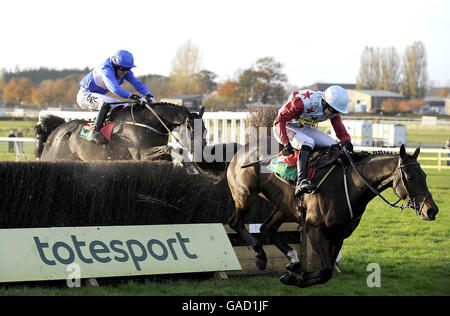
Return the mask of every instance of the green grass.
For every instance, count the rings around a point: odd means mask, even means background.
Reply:
[[[408,142],[412,142],[419,143],[419,142],[426,143],[442,143],[442,148],[445,143],[450,137],[450,127],[446,126],[426,127],[422,127],[419,125],[406,125],[407,135]]]
[[[18,130],[21,129],[24,135],[24,137],[34,137],[34,129],[33,129],[36,124],[36,122],[32,121],[0,121],[0,137],[6,137],[8,136],[11,129],[13,129],[14,130],[16,135]]]
[[[443,146],[437,146],[442,148],[447,140],[450,139],[450,126],[445,126],[441,125],[437,126],[423,126],[416,124],[405,124],[406,128],[407,140],[408,142],[421,143],[441,143]],[[331,127],[331,122],[327,121],[319,124],[319,129],[324,132]]]
[[[14,129],[16,136],[19,129],[22,129],[24,136],[22,137],[34,137],[34,127],[37,122],[31,121],[0,121],[0,137],[7,137],[11,129]],[[15,150],[13,153],[8,153],[8,143],[4,142],[0,142],[0,161],[10,160],[15,162],[16,158]],[[34,149],[34,145],[30,143],[24,143],[23,146],[24,152],[19,159],[24,160],[35,160]]]
[[[166,295],[179,296],[187,295],[228,296],[270,296],[337,295],[404,295],[425,296],[450,295],[450,216],[449,212],[450,196],[450,188],[448,184],[450,179],[450,171],[440,171],[430,170],[428,174],[427,182],[440,211],[435,222],[424,222],[411,210],[403,210],[391,209],[378,198],[374,199],[368,206],[359,226],[350,238],[345,241],[341,252],[344,257],[340,263],[343,273],[334,275],[328,283],[304,289],[285,286],[278,281],[280,275],[258,276],[232,276],[227,280],[222,281],[213,279],[195,280],[191,278],[152,278],[115,282],[105,285],[106,281],[100,280],[101,288],[67,288],[64,281],[48,286],[28,286],[20,285],[0,286],[0,295]],[[365,282],[370,273],[365,270],[370,263],[378,263],[381,269],[381,288],[369,288]],[[391,201],[396,201],[389,188],[383,195]]]

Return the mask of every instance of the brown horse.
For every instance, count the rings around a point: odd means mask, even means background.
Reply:
[[[407,155],[404,144],[400,148],[400,154],[368,154],[354,164],[355,169],[344,162],[345,170],[337,160],[337,166],[314,194],[307,194],[298,202],[294,196],[294,187],[282,181],[272,173],[262,172],[262,164],[255,164],[247,169],[241,166],[263,158],[262,152],[267,153],[266,145],[269,149],[274,139],[270,138],[242,146],[236,153],[230,163],[223,163],[218,171],[227,170],[227,179],[235,204],[235,211],[228,224],[250,244],[256,252],[255,263],[259,269],[265,269],[268,260],[260,242],[245,229],[244,218],[257,198],[261,197],[272,203],[276,208],[263,224],[260,230],[262,234],[267,236],[286,256],[292,262],[286,267],[288,272],[279,279],[285,284],[304,287],[327,282],[332,276],[334,263],[345,239],[349,237],[358,225],[369,202],[387,188],[392,187],[395,194],[407,203],[406,207],[415,209],[423,220],[430,221],[435,219],[438,209],[427,187],[426,176],[417,160],[421,148],[416,149],[413,155]],[[287,220],[302,223],[309,238],[314,251],[320,259],[321,269],[313,271],[303,271],[300,266],[297,253],[285,242],[279,238],[277,231],[281,224]],[[194,145],[200,145],[200,140],[193,139]],[[197,163],[198,169],[206,166]],[[307,210],[302,213],[297,210]]]

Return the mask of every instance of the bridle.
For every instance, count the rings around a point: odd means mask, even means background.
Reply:
[[[380,197],[383,201],[391,207],[396,208],[403,210],[409,208],[415,210],[417,215],[421,215],[424,206],[426,201],[432,196],[428,191],[420,192],[416,192],[410,193],[405,182],[403,174],[404,170],[403,170],[406,166],[415,165],[419,165],[419,162],[415,161],[401,164],[401,160],[399,157],[398,165],[396,169],[392,174],[395,178],[399,173],[399,180],[392,179],[393,183],[393,190],[395,194],[399,197],[399,200],[394,203],[390,203],[387,199],[383,197],[379,191],[370,184],[366,177],[365,177],[358,171],[354,162],[352,159],[350,154],[346,148],[343,146],[341,148],[347,157],[352,167],[357,174],[366,185],[375,195]],[[350,210],[351,218],[353,218],[353,213],[350,202],[347,185],[346,174],[346,169],[340,158],[339,158],[344,170],[344,183],[348,205]],[[408,198],[408,203],[405,205],[396,205],[402,200],[401,196],[405,196],[397,192],[397,188],[401,185]],[[426,195],[423,201],[419,206],[416,202],[416,195]]]
[[[186,127],[189,132],[190,136],[190,139],[191,143],[194,143],[195,133],[194,123],[196,119],[198,119],[202,120],[202,118],[200,117],[188,117],[188,118],[186,121]],[[206,137],[205,136],[208,130],[207,129],[203,123],[203,120],[202,123],[202,143],[206,141]]]
[[[415,165],[421,165],[416,161],[401,164],[401,159],[399,159],[398,165],[394,173],[398,173],[400,180],[393,179],[393,189],[394,193],[398,196],[402,196],[401,194],[397,193],[397,189],[400,183],[401,184],[405,193],[408,198],[408,204],[405,206],[401,206],[398,208],[410,208],[415,210],[417,215],[421,215],[424,204],[428,200],[431,195],[429,191],[415,192],[411,193],[406,184],[403,173],[406,166]],[[420,205],[416,204],[416,197],[420,195],[425,195],[425,197]],[[400,200],[395,203],[398,203],[401,199]]]

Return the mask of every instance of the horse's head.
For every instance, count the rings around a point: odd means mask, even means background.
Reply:
[[[394,174],[393,183],[393,189],[395,194],[400,198],[407,202],[409,207],[413,208],[423,219],[429,221],[434,220],[438,212],[438,208],[433,199],[431,194],[428,189],[426,181],[426,174],[422,169],[417,159],[420,152],[420,145],[415,151],[413,155],[406,154],[405,145],[401,145],[398,166]]]
[[[202,148],[207,145],[206,134],[207,136],[207,130],[202,119],[204,112],[205,108],[203,106],[198,113],[192,112],[188,113],[187,123],[187,127],[188,137],[190,138],[191,144],[195,144],[201,142]]]
[[[188,117],[187,109],[184,106],[171,103],[163,102],[159,102],[161,103],[156,103],[152,105],[153,109],[163,121],[170,130],[172,130],[177,127],[185,123]],[[149,120],[154,120],[154,115],[149,109],[145,108],[142,110]]]

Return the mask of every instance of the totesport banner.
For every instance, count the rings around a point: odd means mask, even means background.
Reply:
[[[215,271],[242,270],[222,224],[181,224],[175,225],[77,227],[65,227],[22,229],[0,229],[0,282],[48,280],[59,280],[71,278],[85,278],[142,275],[180,273]]]

